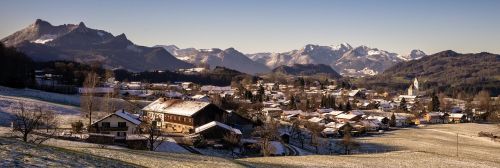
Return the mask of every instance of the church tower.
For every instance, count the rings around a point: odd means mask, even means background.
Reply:
[[[419,84],[417,79],[415,76],[413,83],[414,88],[418,91],[419,89]]]

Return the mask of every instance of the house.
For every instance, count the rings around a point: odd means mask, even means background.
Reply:
[[[345,122],[343,123],[350,121],[359,121],[357,120],[361,119],[361,115],[347,114],[342,114],[344,113],[340,114],[336,116],[335,115],[335,119],[337,119],[337,121],[341,122]]]
[[[405,127],[409,125],[411,121],[408,117],[404,115],[400,115],[396,114],[395,117],[396,127]]]
[[[448,123],[461,123],[466,121],[466,115],[462,113],[451,113],[448,118]]]
[[[123,110],[120,110],[108,115],[96,121],[92,124],[92,128],[90,132],[94,133],[114,135],[116,140],[122,140],[126,139],[127,135],[134,134],[138,133],[138,129],[141,122],[138,116],[132,114]]]
[[[369,116],[365,119],[367,120],[376,121],[374,122],[379,124],[379,128],[382,129],[388,129],[389,127],[389,125],[390,119],[386,117],[382,116]]]
[[[423,118],[427,122],[425,123],[433,124],[444,123],[448,121],[448,114],[441,112],[428,112],[430,113],[426,113]]]
[[[282,115],[283,111],[281,108],[263,108],[262,110],[262,114],[266,116],[274,118],[276,117],[280,117]]]
[[[192,100],[206,102],[210,102],[210,98],[206,95],[195,95],[191,97]]]
[[[302,112],[302,110],[290,110],[286,111],[283,111],[282,115],[282,119],[289,120],[294,119],[292,118],[297,118],[299,114],[300,115]]]
[[[332,119],[341,114],[345,112],[342,111],[332,111],[330,112],[322,115],[326,118]]]
[[[142,109],[145,114],[150,117],[157,121],[157,125],[164,131],[169,132],[190,133],[194,132],[194,128],[198,127],[210,122],[215,121],[222,122],[226,121],[227,114],[225,116],[226,111],[211,103],[206,102],[194,101],[171,99],[159,98]]]
[[[322,125],[320,124],[325,124],[325,120],[322,118],[317,117],[313,117],[309,119],[308,120],[308,121],[314,123],[319,124]]]
[[[203,138],[210,139],[223,139],[225,135],[231,134],[236,135],[237,135],[240,139],[242,134],[240,130],[227,125],[217,121],[212,121],[196,128],[195,129],[194,133],[203,136]]]

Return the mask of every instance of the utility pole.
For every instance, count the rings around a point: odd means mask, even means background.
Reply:
[[[458,157],[458,148],[459,144],[458,139],[459,136],[457,132],[457,139],[456,143],[457,141],[456,146],[456,157]]]

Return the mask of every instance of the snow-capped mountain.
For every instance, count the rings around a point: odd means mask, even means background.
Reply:
[[[417,49],[414,49],[416,50],[412,50],[409,54],[404,55],[400,55],[400,58],[407,61],[412,60],[417,60],[427,55],[422,51]]]
[[[163,48],[139,46],[128,40],[125,34],[114,36],[106,31],[89,28],[81,21],[78,25],[72,24],[67,24],[56,26],[52,25],[48,22],[38,19],[37,18],[36,22],[21,30],[1,40],[7,46],[12,46],[25,53],[35,61],[42,61],[65,60],[81,62],[85,63],[97,61],[101,62],[106,68],[121,68],[134,71],[157,70],[175,70],[179,68],[190,68],[195,66],[177,59]]]
[[[180,50],[179,49],[176,45],[156,45],[152,47],[159,47],[163,48],[173,55],[177,55],[175,53],[176,50]]]
[[[228,68],[236,70],[242,72],[250,74],[254,74],[259,73],[268,72],[271,70],[263,64],[253,61],[242,53],[233,48],[229,48],[224,50],[217,48],[207,49],[203,49],[187,48],[185,49],[178,49],[170,51],[171,53],[179,59],[196,65],[207,64],[212,68],[219,66]]]
[[[278,53],[267,53],[247,54],[248,57],[257,62],[264,64],[270,68],[275,68],[282,65],[286,65],[290,66],[296,64],[325,64],[329,65],[337,71],[344,75],[355,76],[374,75],[383,71],[398,62],[421,58],[426,54],[419,50],[413,50],[409,55],[401,55],[394,53],[365,46],[359,46],[354,48],[350,45],[346,43],[343,43],[335,46],[324,46],[309,44],[298,50],[293,50],[288,52]]]

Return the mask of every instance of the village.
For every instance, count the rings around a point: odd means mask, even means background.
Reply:
[[[441,97],[433,93],[428,93],[421,89],[418,79],[414,78],[404,94],[398,94],[393,92],[369,90],[350,86],[343,81],[327,80],[323,81],[298,78],[289,80],[294,82],[281,84],[259,80],[245,79],[239,82],[234,82],[229,86],[200,85],[190,82],[160,83],[151,83],[134,81],[128,82],[119,82],[112,78],[102,81],[97,80],[77,90],[80,97],[81,117],[67,126],[49,135],[40,130],[35,135],[104,145],[116,145],[138,150],[160,151],[172,145],[190,153],[231,158],[240,158],[266,156],[291,156],[315,154],[328,155],[354,154],[369,151],[386,151],[390,149],[375,147],[364,144],[358,138],[378,136],[400,129],[416,129],[427,125],[484,122],[489,115],[479,98],[469,102],[463,100]],[[12,130],[23,130],[15,121],[11,123]],[[58,127],[41,124],[36,127]],[[490,96],[485,101],[490,104]],[[493,102],[498,98],[492,97]]]

